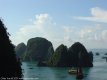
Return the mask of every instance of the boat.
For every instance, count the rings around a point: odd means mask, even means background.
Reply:
[[[82,72],[82,67],[81,63],[82,63],[81,51],[80,51],[78,56],[79,58],[77,70],[76,79],[83,79],[84,77],[83,70]]]
[[[72,68],[68,71],[70,75],[71,74],[75,74],[76,75],[76,79],[83,79],[84,77],[83,70],[82,72],[82,67],[81,62],[82,64],[81,52],[79,52],[78,58],[79,56],[78,65],[76,68]]]
[[[103,57],[102,58],[102,59],[106,59],[106,63],[107,61],[107,56]]]
[[[33,69],[31,66],[29,69]]]
[[[77,69],[73,68],[72,68],[67,72],[70,74],[77,74]]]
[[[76,80],[77,79],[83,79],[84,75],[83,76],[82,68],[80,66],[77,70]]]

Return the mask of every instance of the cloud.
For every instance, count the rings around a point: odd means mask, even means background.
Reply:
[[[86,17],[82,16],[74,17],[75,19],[86,20],[91,21],[102,22],[107,23],[107,10],[101,9],[103,8],[95,7],[93,8],[92,9],[91,7],[90,12],[92,16]]]
[[[80,30],[79,34],[80,36],[80,38],[84,38],[87,37],[85,38],[89,37],[92,32],[92,29],[85,28],[85,29]]]
[[[25,25],[24,25],[17,31],[15,35],[11,37],[12,41],[15,45],[19,44],[21,42],[27,43],[28,39],[36,37],[43,37],[47,39],[53,43],[54,48],[58,47],[60,44],[64,44],[68,46],[69,48],[73,43],[78,41],[82,43],[88,48],[97,48],[101,47],[99,48],[107,47],[107,45],[105,45],[107,42],[107,27],[105,27],[101,24],[98,24],[90,26],[86,26],[86,25],[80,27],[82,28],[78,28],[78,26],[70,26],[72,25],[67,26],[63,25],[64,26],[57,24],[59,23],[54,22],[52,17],[48,14],[46,13],[44,14],[39,14],[35,15],[35,19],[30,21],[32,22],[30,23],[29,23]]]
[[[102,37],[103,41],[107,41],[107,30],[103,30],[101,36],[102,34]]]
[[[35,19],[31,21],[33,22],[30,24],[25,25],[23,26],[17,31],[15,36],[11,37],[12,40],[15,45],[20,44],[18,43],[23,42],[27,43],[28,39],[35,37],[42,37],[46,38],[52,42],[54,46],[55,47],[59,46],[61,44],[66,40],[66,44],[70,44],[68,43],[67,43],[70,39],[69,40],[69,36],[65,35],[67,33],[68,35],[68,31],[69,32],[67,28],[65,29],[67,30],[63,30],[63,28],[61,28],[58,26],[56,24],[53,20],[51,16],[48,14],[47,13],[43,14],[35,15]]]

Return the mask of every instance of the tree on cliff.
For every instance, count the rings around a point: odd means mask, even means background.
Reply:
[[[8,78],[6,77],[11,78],[17,77],[15,78],[21,78],[22,77],[22,73],[21,64],[19,60],[19,59],[16,58],[16,53],[15,55],[14,47],[9,38],[9,33],[6,31],[7,29],[1,20],[0,21],[0,79],[1,77]]]

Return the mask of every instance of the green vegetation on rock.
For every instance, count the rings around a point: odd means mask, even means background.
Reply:
[[[70,61],[73,67],[74,66],[78,66],[79,61],[79,57],[81,57],[81,65],[84,67],[91,67],[94,65],[92,63],[93,59],[93,55],[88,53],[86,49],[81,43],[77,42],[75,43],[69,48],[68,52],[71,56],[71,61]]]
[[[64,67],[72,67],[70,66],[77,67],[78,66],[80,61],[79,57],[81,56],[81,66],[86,67],[92,67],[93,66],[92,61],[93,61],[93,57],[92,53],[88,53],[86,49],[81,43],[77,42],[75,43],[67,50],[67,47],[63,45],[63,44],[59,46],[51,57],[49,61],[48,62],[48,66]]]
[[[81,65],[84,67],[91,67],[93,66],[92,61],[93,63],[93,54],[89,52],[89,54],[86,49],[83,45],[84,44],[82,44],[78,42],[74,43],[68,50],[67,47],[65,45],[61,44],[55,51],[55,53],[53,47],[53,46],[51,42],[44,38],[38,37],[35,38],[29,39],[27,44],[26,51],[22,49],[25,47],[24,43],[19,44],[16,49],[16,50],[23,51],[24,55],[23,56],[23,60],[26,61],[36,61],[39,63],[36,65],[41,66],[47,66],[62,67],[72,67],[70,66],[77,67],[79,65],[79,61],[80,61],[79,57],[81,56]],[[23,52],[18,52],[20,53],[16,53],[20,56],[22,53]]]
[[[34,38],[33,38],[29,40],[28,41],[26,51],[24,55],[24,60],[27,61],[44,61],[48,60],[53,53],[54,52],[53,48],[52,43],[44,38],[38,37]]]
[[[68,65],[67,63],[68,59],[67,47],[62,44],[56,49],[56,50],[52,56],[51,57],[48,63],[49,66],[64,67]]]

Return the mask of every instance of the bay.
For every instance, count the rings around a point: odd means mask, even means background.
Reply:
[[[76,75],[72,75],[68,73],[68,71],[70,68],[71,67],[65,68],[67,67],[59,67],[61,68],[57,67],[37,67],[35,62],[22,62],[22,66],[24,78],[24,80],[76,80]],[[107,56],[103,54],[106,52],[100,52],[100,55],[95,55],[95,51],[94,53],[94,59],[93,64],[95,65],[91,68],[83,68],[83,72],[85,77],[81,80],[107,80],[107,63],[105,59],[102,59],[103,56]]]

